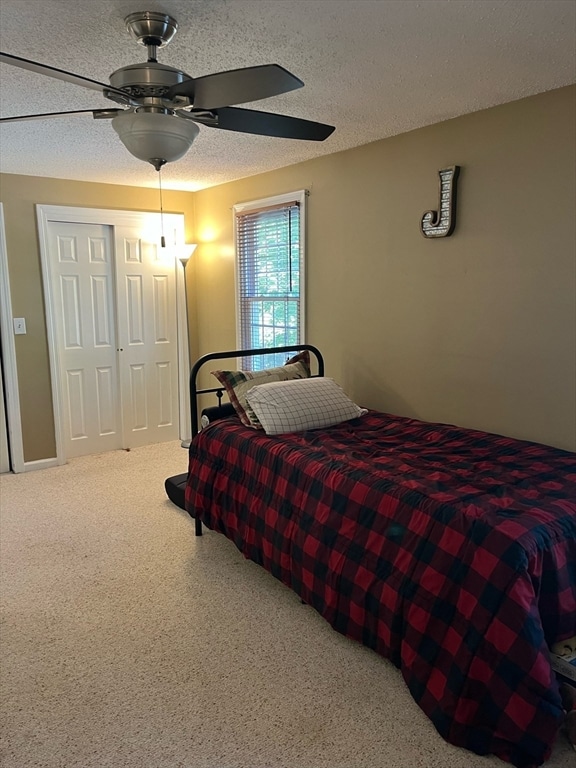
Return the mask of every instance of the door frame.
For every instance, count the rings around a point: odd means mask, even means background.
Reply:
[[[160,214],[148,211],[133,211],[36,204],[40,257],[44,290],[46,321],[55,430],[56,462],[59,466],[67,461],[62,425],[63,397],[55,318],[55,306],[49,248],[48,230],[50,222],[87,223],[112,226],[139,226],[143,216],[156,217],[158,222],[158,241],[160,241]],[[179,434],[182,441],[187,439],[190,431],[190,414],[188,384],[189,358],[184,272],[178,261],[178,254],[184,246],[184,214],[164,214],[163,219],[166,230],[167,249],[173,249],[175,264],[178,378]]]
[[[3,204],[0,202],[0,334],[2,349],[3,381],[6,404],[6,416],[11,468],[15,474],[26,470],[24,459],[20,405],[15,344],[13,330],[13,319],[10,287]]]

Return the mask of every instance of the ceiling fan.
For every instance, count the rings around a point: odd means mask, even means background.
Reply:
[[[0,123],[27,120],[90,114],[96,119],[111,119],[113,127],[130,153],[136,157],[151,163],[158,172],[165,163],[180,159],[188,150],[199,132],[198,124],[231,131],[303,140],[324,141],[334,130],[333,126],[289,116],[229,106],[275,96],[302,87],[305,83],[278,64],[261,65],[226,71],[195,78],[178,69],[157,62],[157,49],[167,46],[177,32],[178,24],[171,16],[160,12],[144,11],[130,14],[125,19],[126,27],[139,43],[149,49],[147,62],[120,68],[111,74],[108,84],[0,51],[1,62],[102,92],[105,97],[119,104],[122,108],[78,110],[1,118]]]

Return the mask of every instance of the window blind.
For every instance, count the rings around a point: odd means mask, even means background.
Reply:
[[[300,203],[296,200],[248,210],[236,214],[236,243],[239,311],[239,344],[245,348],[263,348],[296,344],[301,341],[301,250]],[[284,364],[286,355],[270,356],[263,358],[248,358],[242,361],[242,368],[257,370],[274,365]]]

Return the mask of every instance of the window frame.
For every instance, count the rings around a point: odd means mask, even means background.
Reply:
[[[246,214],[258,209],[296,202],[299,207],[299,252],[298,256],[299,270],[299,296],[298,301],[299,335],[298,344],[306,343],[306,277],[305,273],[306,257],[306,205],[307,191],[303,189],[296,191],[268,197],[233,205],[233,226],[235,265],[236,336],[236,345],[238,349],[243,348],[242,305],[240,269],[240,260],[238,250],[238,215]],[[239,361],[240,367],[243,361]]]

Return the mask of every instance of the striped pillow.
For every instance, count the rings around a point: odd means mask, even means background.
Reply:
[[[266,433],[270,435],[302,431],[332,426],[368,413],[366,409],[361,408],[349,399],[337,383],[331,378],[317,377],[298,381],[288,381],[268,383],[249,389],[246,395],[247,401],[254,411]]]

